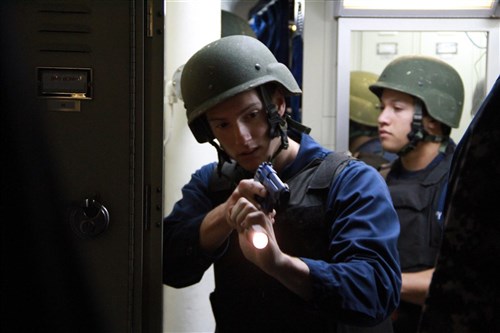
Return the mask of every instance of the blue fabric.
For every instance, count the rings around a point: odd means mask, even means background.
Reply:
[[[287,0],[276,0],[272,1],[260,1],[256,7],[251,11],[250,16],[249,24],[259,40],[263,42],[271,51],[275,56],[279,62],[288,65],[289,61],[289,47],[288,24],[288,7],[289,5]]]
[[[389,316],[398,304],[401,281],[397,248],[397,241],[399,234],[399,223],[384,180],[375,169],[359,161],[351,161],[339,175],[331,186],[327,200],[328,206],[334,217],[329,238],[333,256],[326,261],[301,258],[309,267],[314,290],[314,304],[337,318],[342,315],[344,321],[359,325],[376,323]],[[212,208],[208,184],[216,163],[211,163],[202,167],[193,174],[191,180],[182,190],[183,198],[175,204],[172,212],[164,219],[164,283],[176,287],[184,287],[198,282],[207,268],[225,253],[224,245],[215,256],[208,256],[201,251],[199,245],[199,228],[204,217]],[[309,136],[302,133],[301,143],[297,158],[278,175],[285,181],[299,172],[315,158],[322,158],[330,152],[322,147]]]
[[[300,17],[296,23],[299,29],[292,38],[289,29],[289,4],[288,0],[262,0],[249,12],[250,16],[249,25],[255,33],[257,38],[267,46],[275,56],[279,62],[284,64],[289,67],[299,86],[302,87],[303,57],[302,17]],[[290,105],[292,119],[301,122],[302,118],[301,110],[302,100],[302,96],[290,96],[287,105]],[[292,49],[291,52],[289,46],[291,42]]]

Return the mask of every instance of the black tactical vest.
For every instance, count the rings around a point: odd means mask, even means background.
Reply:
[[[387,178],[387,182],[394,205],[397,211],[401,226],[401,230],[398,242],[401,268],[403,272],[415,272],[434,267],[441,242],[443,228],[438,221],[436,214],[440,198],[441,191],[446,181],[455,145],[449,144],[446,151],[444,159],[432,169],[424,171],[419,175],[418,179],[410,181],[391,177],[392,169]],[[395,168],[402,167],[399,163]]]
[[[216,288],[210,297],[217,325],[217,332],[227,332],[241,331],[241,327],[246,327],[250,331],[277,331],[298,332],[315,331],[330,332],[335,331],[335,324],[329,316],[321,313],[244,258],[239,246],[237,235],[234,231],[230,238],[227,251],[214,265],[215,282]],[[277,241],[284,252],[293,256],[306,257],[316,259],[328,259],[328,231],[330,220],[326,214],[325,204],[329,188],[334,178],[347,163],[349,156],[333,153],[325,159],[325,163],[318,159],[312,162],[300,172],[289,179],[283,180],[290,187],[290,199],[287,206],[276,213],[274,228]],[[214,206],[224,202],[234,189],[239,177],[252,178],[240,171],[237,166],[226,165],[222,168],[224,177],[220,177],[215,171],[210,185]]]

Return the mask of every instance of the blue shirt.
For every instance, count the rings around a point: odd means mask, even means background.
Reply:
[[[399,223],[385,182],[375,169],[359,161],[351,161],[333,182],[326,200],[328,208],[334,212],[329,234],[330,252],[334,254],[327,260],[316,260],[309,258],[300,258],[308,265],[314,292],[314,305],[331,314],[333,318],[349,323],[360,325],[371,325],[379,322],[388,317],[398,305],[401,282],[397,244],[399,233]],[[164,219],[164,283],[176,287],[183,287],[199,282],[205,271],[213,263],[217,264],[217,258],[224,255],[225,247],[221,247],[216,255],[210,256],[202,252],[199,245],[199,231],[200,225],[206,214],[213,209],[208,185],[216,163],[210,163],[193,173],[191,181],[182,188],[182,199],[177,202],[169,216]],[[321,146],[306,134],[302,134],[297,158],[278,175],[284,181],[295,175],[316,158],[322,158],[331,152]]]

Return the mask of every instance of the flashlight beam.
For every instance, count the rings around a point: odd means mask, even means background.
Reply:
[[[266,247],[268,243],[268,238],[267,234],[265,230],[262,226],[258,225],[252,225],[248,231],[249,231],[249,235],[252,243],[254,247],[258,249],[262,249]]]

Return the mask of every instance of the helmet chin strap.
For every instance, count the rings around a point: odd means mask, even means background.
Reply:
[[[279,136],[281,140],[280,145],[277,150],[273,155],[269,156],[269,161],[271,161],[283,150],[288,149],[289,145],[287,133],[287,122],[285,118],[280,116],[280,115],[275,104],[273,104],[268,92],[262,84],[259,89],[266,111],[270,128],[269,129],[269,135],[271,139]]]
[[[217,171],[219,176],[223,175],[222,174],[222,169],[224,162],[232,163],[232,161],[228,154],[221,148],[219,144],[217,144],[213,139],[208,142],[213,146],[214,146],[217,152],[218,158]]]
[[[410,132],[407,136],[410,141],[397,153],[399,156],[403,156],[407,154],[411,151],[416,148],[417,144],[421,141],[436,142],[443,142],[444,145],[448,140],[447,136],[434,135],[430,135],[424,128],[423,123],[423,108],[422,103],[419,98],[414,98],[414,110],[413,119],[411,124],[412,128]]]

